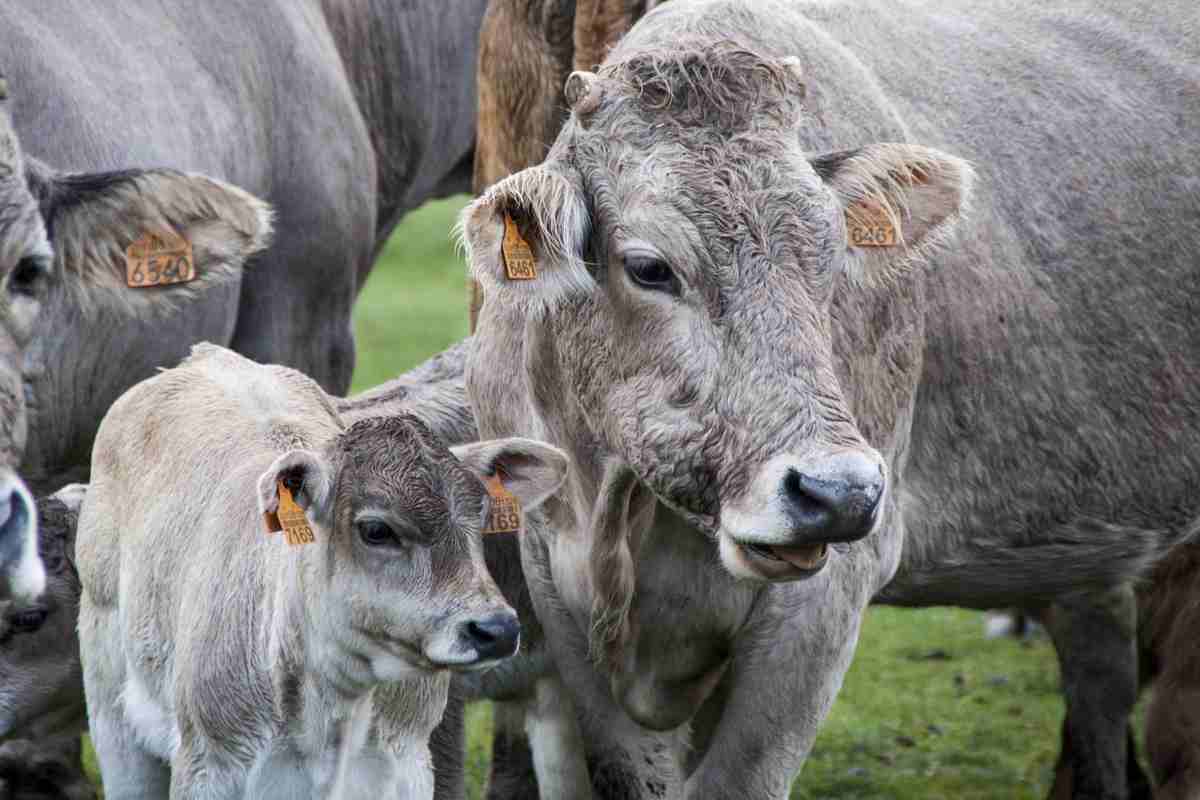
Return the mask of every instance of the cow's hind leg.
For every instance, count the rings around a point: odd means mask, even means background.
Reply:
[[[1063,736],[1064,747],[1051,797],[1078,800],[1125,800],[1130,797],[1129,774],[1129,742],[1127,729],[1138,691],[1138,665],[1136,645],[1136,602],[1132,588],[1125,586],[1106,591],[1071,593],[1060,598],[1043,617],[1059,658],[1067,710]]]
[[[121,648],[103,644],[120,641],[116,610],[90,608],[86,592],[82,599],[80,637],[83,655],[83,672],[91,738],[99,766],[106,800],[165,800],[169,797],[170,772],[166,763],[145,749],[126,717],[124,697],[126,679],[124,658]]]

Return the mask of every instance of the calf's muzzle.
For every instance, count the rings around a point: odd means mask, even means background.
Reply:
[[[515,654],[519,646],[521,627],[515,614],[511,612],[501,612],[464,622],[460,629],[460,636],[475,650],[478,660],[482,661],[507,658]]]

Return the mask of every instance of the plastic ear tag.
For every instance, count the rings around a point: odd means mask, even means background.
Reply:
[[[275,515],[278,523],[284,532],[287,543],[291,546],[297,546],[315,543],[315,537],[302,508],[295,501],[291,492],[280,480],[277,484],[279,500],[279,505]],[[270,521],[267,528],[271,528]]]
[[[502,246],[502,252],[506,275],[509,280],[530,280],[536,278],[536,270],[535,261],[531,248],[523,238],[516,224],[509,213],[505,211],[504,218],[505,228]]]
[[[896,247],[897,239],[895,227],[889,215],[878,205],[863,202],[854,204],[848,211],[846,217],[849,244],[854,247]]]
[[[143,288],[189,282],[196,278],[192,246],[187,239],[173,231],[168,230],[160,233],[146,233],[127,247],[126,256],[127,285],[132,288]]]
[[[504,487],[498,472],[484,481],[491,499],[490,515],[482,532],[484,535],[519,532],[521,524],[521,512],[519,503],[515,496]]]

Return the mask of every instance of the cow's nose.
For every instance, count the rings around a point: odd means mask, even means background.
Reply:
[[[8,595],[27,598],[40,594],[44,587],[45,576],[43,566],[37,553],[36,538],[36,510],[31,496],[20,480],[12,472],[0,475],[0,596]]]
[[[810,541],[834,542],[858,540],[871,532],[875,522],[877,509],[884,490],[884,476],[882,466],[877,459],[855,451],[844,451],[815,462],[806,463],[802,469],[792,468],[785,471],[782,489],[783,505],[793,525],[793,532],[798,538]]]
[[[479,660],[501,659],[514,655],[519,647],[521,627],[516,614],[509,612],[500,612],[486,617],[465,622],[463,633],[465,638],[475,650]]]

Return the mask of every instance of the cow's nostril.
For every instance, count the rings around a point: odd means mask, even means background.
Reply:
[[[831,500],[828,496],[828,492],[821,482],[808,477],[793,469],[787,472],[784,482],[784,493],[793,511],[807,518],[816,518],[831,511]]]
[[[867,535],[874,526],[876,509],[883,492],[883,471],[878,461],[862,454],[850,452],[837,454],[806,466],[803,470],[794,468],[787,470],[783,478],[782,497],[797,538],[808,541],[852,541]]]

